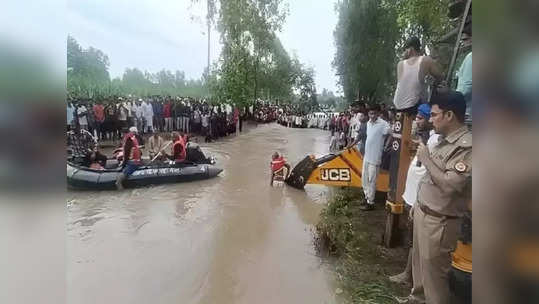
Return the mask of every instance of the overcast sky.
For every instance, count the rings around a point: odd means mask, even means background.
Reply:
[[[184,71],[187,78],[199,78],[207,64],[207,28],[205,24],[205,0],[198,4],[192,4],[190,0],[125,0],[121,1],[99,0],[86,1],[68,0],[68,32],[84,47],[92,46],[101,50],[109,56],[111,77],[121,76],[126,68],[133,67],[154,72],[164,69]],[[331,65],[335,50],[332,34],[337,21],[333,1],[325,0],[283,0],[289,4],[290,12],[282,31],[278,35],[289,54],[296,53],[301,62],[313,66],[316,72],[316,84],[319,92],[326,88],[335,92],[337,79]],[[220,48],[218,32],[211,30],[211,61],[217,60]]]

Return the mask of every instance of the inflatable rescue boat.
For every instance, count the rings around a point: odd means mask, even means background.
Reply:
[[[144,165],[140,166],[137,170],[124,181],[124,187],[129,188],[158,184],[188,182],[207,179],[215,177],[224,170],[215,166],[215,161],[212,157],[206,158],[198,147],[190,145],[187,150],[187,161],[182,163],[172,163],[168,162]],[[68,160],[67,165],[67,184],[69,188],[74,189],[101,190],[116,189],[115,183],[118,176],[122,172],[122,168],[117,168],[118,163],[115,159],[108,159],[105,169],[94,169],[78,165],[73,163]]]

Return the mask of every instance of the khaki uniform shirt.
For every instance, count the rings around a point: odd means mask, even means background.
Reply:
[[[442,215],[462,217],[468,209],[467,205],[471,198],[471,193],[472,181],[471,177],[472,165],[472,134],[465,125],[445,137],[440,137],[438,145],[430,151],[430,160],[423,162],[428,172],[423,177],[419,183],[418,194],[418,203]]]

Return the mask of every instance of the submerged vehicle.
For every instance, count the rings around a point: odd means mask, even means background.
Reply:
[[[187,182],[212,178],[216,176],[224,170],[215,166],[213,157],[205,157],[198,146],[194,146],[190,145],[187,150],[187,161],[181,163],[167,162],[153,163],[149,161],[147,165],[142,165],[125,180],[124,185],[126,188],[130,188],[157,184]],[[69,188],[76,189],[101,190],[116,189],[115,183],[118,176],[122,172],[122,168],[118,168],[118,161],[115,159],[108,159],[105,169],[94,169],[67,162],[67,184]]]
[[[363,158],[356,147],[352,147],[335,154],[330,154],[317,158],[313,155],[307,156],[294,167],[285,181],[289,185],[298,189],[303,189],[306,184],[320,184],[329,186],[352,187],[362,187],[361,174]],[[377,191],[385,192],[389,192],[389,172],[381,169],[377,179]]]

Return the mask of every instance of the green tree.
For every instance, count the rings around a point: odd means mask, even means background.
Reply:
[[[346,99],[351,102],[357,98],[370,102],[378,102],[390,93],[395,77],[394,72],[396,60],[396,43],[400,36],[400,30],[397,23],[397,10],[394,0],[381,1],[371,0],[341,0],[335,5],[339,18],[334,34],[337,50],[333,63],[339,75],[339,83],[343,88]]]
[[[406,39],[413,35],[419,37],[431,51],[435,42],[452,28],[447,16],[449,0],[339,0],[335,7],[338,14],[338,21],[334,34],[337,49],[333,62],[339,76],[339,84],[342,88],[346,99],[349,103],[359,98],[367,102],[378,102],[389,99],[393,94],[396,82],[396,66],[401,47]]]
[[[396,2],[396,6],[398,13],[398,24],[406,36],[416,36],[422,39],[424,45],[431,45],[452,28],[448,16],[448,8],[451,0],[401,0]],[[405,40],[403,39],[401,43]]]
[[[68,92],[77,95],[91,97],[101,88],[108,86],[110,82],[109,71],[108,73],[109,61],[108,57],[100,50],[90,47],[87,49],[83,49],[73,37],[69,36],[67,38],[67,84]]]
[[[136,68],[127,68],[124,72],[122,79],[122,83],[126,90],[127,91],[139,96],[146,95],[150,92],[152,88],[152,84],[146,77],[144,73],[140,70]]]
[[[321,106],[322,105],[327,108],[328,107],[335,107],[337,103],[337,98],[332,91],[326,90],[328,89],[324,88],[321,94],[318,95],[318,102]]]
[[[209,0],[210,10],[208,16],[216,18],[215,23],[221,35],[221,40],[223,47],[220,59],[214,67],[209,78],[209,86],[212,96],[244,106],[250,104],[259,97],[267,99],[289,99],[292,94],[297,74],[289,57],[275,33],[280,30],[288,12],[288,7],[284,5],[282,0],[229,0],[225,1]]]

